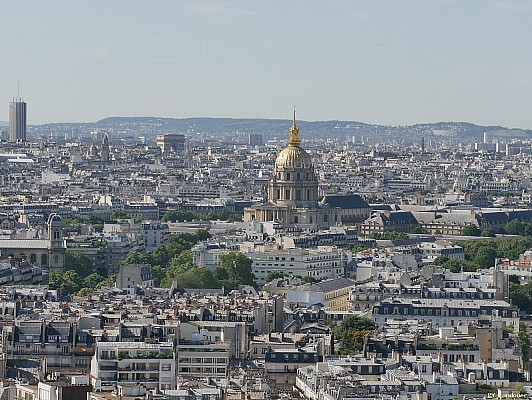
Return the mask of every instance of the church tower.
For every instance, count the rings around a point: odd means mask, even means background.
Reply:
[[[62,220],[60,216],[56,214],[51,214],[48,220],[48,238],[50,242],[49,253],[49,266],[50,270],[57,269],[64,270],[65,254],[65,250],[63,230],[63,224]]]
[[[111,161],[110,160],[110,151],[108,134],[106,132],[103,137],[102,146],[102,151],[101,155],[102,161],[107,162]]]

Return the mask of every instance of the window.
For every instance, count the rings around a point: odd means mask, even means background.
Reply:
[[[296,192],[295,196],[297,197],[294,199],[298,201],[301,200],[301,190],[296,190]]]
[[[286,190],[285,191],[285,198],[286,200],[290,200],[290,190],[288,189]]]

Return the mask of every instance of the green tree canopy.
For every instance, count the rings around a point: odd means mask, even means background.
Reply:
[[[266,275],[266,282],[270,282],[275,279],[284,278],[287,276],[284,272],[278,271],[272,271]]]
[[[523,235],[525,232],[525,223],[522,222],[517,220],[514,220],[509,222],[509,223],[505,225],[505,232],[512,235]]]
[[[163,286],[167,287],[171,286],[172,282],[176,282],[177,287],[182,288],[192,288],[211,289],[220,288],[220,284],[213,271],[206,268],[196,268],[192,270],[174,275],[170,272],[163,278],[162,283]]]
[[[74,270],[70,270],[62,272],[58,270],[52,270],[49,274],[49,285],[51,289],[61,289],[62,293],[67,296],[75,293],[79,291],[81,287],[81,280],[78,274]]]
[[[122,210],[116,210],[111,214],[109,219],[112,221],[118,221],[122,219],[126,219],[130,218],[128,214]]]
[[[467,236],[480,236],[481,231],[480,230],[478,227],[472,224],[468,224],[462,228],[462,235]]]
[[[486,237],[495,237],[495,231],[491,228],[484,228],[481,232],[481,236]]]
[[[71,251],[66,251],[65,256],[65,271],[71,270],[75,271],[82,280],[93,272],[94,268],[93,264],[91,260],[85,253],[78,251],[75,252]]]
[[[374,232],[370,233],[369,237],[376,240],[399,240],[406,239],[408,238],[408,234],[404,232],[395,232],[391,231],[393,232]]]
[[[239,285],[256,285],[254,276],[252,272],[252,260],[240,252],[230,252],[220,257],[220,266],[216,270],[216,275],[222,285],[228,288],[238,288]]]
[[[497,255],[497,252],[495,248],[486,246],[481,246],[478,250],[475,255],[473,262],[482,268],[492,268],[495,264],[495,259]]]
[[[359,352],[363,349],[364,338],[366,334],[375,330],[376,329],[376,325],[371,319],[352,315],[347,315],[335,329],[334,333],[335,337],[339,339],[339,346],[338,350],[340,354],[351,354]]]

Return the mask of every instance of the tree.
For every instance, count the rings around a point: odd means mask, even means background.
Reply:
[[[174,280],[178,288],[192,288],[213,289],[220,288],[221,286],[213,271],[206,268],[198,268],[172,276],[172,274],[167,274],[165,278],[162,279],[162,287],[170,287]]]
[[[479,236],[481,232],[480,233],[480,229],[476,226],[472,224],[466,224],[462,229],[462,235],[467,236]]]
[[[484,228],[481,232],[481,236],[486,237],[495,237],[495,233],[493,229],[491,228]]]
[[[75,271],[71,270],[66,271],[62,273],[57,270],[52,270],[49,275],[49,285],[51,289],[61,289],[64,295],[68,296],[79,291],[81,287],[81,281],[79,275]]]
[[[308,283],[315,283],[319,281],[315,278],[311,276],[304,276],[302,279],[303,282]]]
[[[399,240],[406,239],[408,238],[408,234],[404,232],[399,232],[391,231],[389,232],[374,232],[370,233],[369,237],[376,240]]]
[[[511,303],[516,306],[522,311],[528,313],[532,313],[532,283],[530,282],[523,285],[518,284],[510,282],[509,288]]]
[[[352,315],[347,315],[337,327],[334,332],[335,337],[339,338],[339,346],[338,350],[340,354],[351,354],[359,352],[363,349],[364,339],[365,335],[375,330],[376,329],[376,325],[371,319]]]
[[[528,363],[529,361],[530,347],[530,338],[527,330],[527,326],[525,322],[520,320],[519,325],[520,325],[519,330],[518,338],[519,340],[519,344],[521,348],[522,359],[524,363]]]
[[[482,268],[489,268],[494,267],[495,263],[495,259],[497,255],[497,252],[495,248],[485,246],[481,246],[477,252],[473,260],[473,262]]]
[[[93,264],[90,258],[84,253],[80,252],[66,251],[65,256],[65,271],[71,270],[75,271],[82,280],[93,272],[94,268]]]
[[[149,253],[137,251],[132,251],[134,252],[129,252],[125,259],[124,258],[121,262],[122,265],[135,264],[152,264],[152,261],[151,256]]]
[[[170,265],[171,268],[175,268],[183,272],[187,271],[193,268],[194,266],[193,259],[193,255],[191,250],[184,250],[178,255],[173,258]]]
[[[350,244],[347,246],[349,250],[353,252],[353,253],[357,253],[362,251],[366,248],[360,243],[353,243],[355,244]]]
[[[252,272],[252,260],[240,252],[230,252],[220,257],[220,267],[217,268],[215,272],[222,285],[230,289],[238,288],[239,285],[256,285],[254,276]]]
[[[198,219],[197,215],[192,212],[183,210],[169,210],[163,215],[162,220],[164,222],[168,221],[173,222],[179,222],[190,221]]]
[[[122,210],[115,210],[111,215],[109,219],[112,221],[117,221],[121,219],[125,219],[129,218],[129,215],[125,212]]]
[[[433,260],[432,264],[435,265],[437,265],[442,266],[449,261],[449,258],[446,256],[438,256]]]
[[[272,271],[268,273],[266,277],[266,282],[270,282],[275,279],[285,278],[287,275],[284,273],[280,271]]]
[[[105,280],[105,279],[102,275],[95,273],[93,273],[89,275],[83,280],[83,288],[94,289],[98,286],[98,284]]]
[[[419,226],[415,228],[412,232],[412,233],[417,234],[426,234],[427,232],[423,227]]]
[[[523,235],[525,231],[525,225],[523,222],[516,220],[512,220],[514,221],[511,221],[505,225],[505,230],[508,234],[515,235]]]
[[[162,280],[166,277],[166,270],[157,265],[151,268],[151,272],[152,278],[154,282],[155,287],[160,287],[161,285]]]

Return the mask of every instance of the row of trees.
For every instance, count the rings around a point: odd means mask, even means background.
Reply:
[[[399,240],[408,238],[408,234],[404,232],[373,232],[369,234],[369,238],[377,240]]]
[[[197,220],[205,221],[216,220],[220,220],[234,222],[242,221],[242,214],[237,212],[233,212],[226,209],[218,211],[213,211],[205,213],[196,213],[191,211],[181,210],[171,210],[166,212],[162,217],[162,221],[167,222],[181,222]]]
[[[518,220],[511,221],[502,228],[495,230],[492,228],[485,228],[481,230],[476,226],[472,224],[466,225],[462,230],[462,234],[466,236],[474,236],[495,237],[496,234],[506,234],[513,235],[532,236],[532,223],[518,221]]]
[[[266,282],[270,282],[275,279],[285,278],[289,276],[285,273],[281,271],[272,271],[267,274],[266,278]],[[295,276],[293,277],[299,278],[305,283],[314,283],[319,282],[319,280],[311,276],[305,276],[303,277],[299,276]]]
[[[462,269],[467,272],[473,272],[483,268],[489,268],[495,266],[495,258],[501,258],[516,259],[528,249],[532,247],[532,237],[517,237],[515,238],[493,239],[478,241],[468,241],[463,244],[465,255],[465,260],[455,259],[450,259],[444,256],[437,257],[434,261],[434,265],[440,265],[454,272],[458,272]]]

